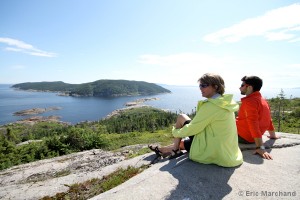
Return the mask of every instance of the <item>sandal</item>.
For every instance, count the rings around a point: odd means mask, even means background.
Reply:
[[[183,153],[184,152],[180,151],[180,149],[176,149],[178,150],[171,150],[175,153],[170,156],[169,155],[169,159],[173,159],[179,157],[183,155]]]
[[[152,145],[148,145],[148,148],[153,151],[154,151],[156,155],[160,157],[160,156],[164,158],[168,156],[170,154],[165,154],[160,151],[158,147],[159,146],[153,147]]]

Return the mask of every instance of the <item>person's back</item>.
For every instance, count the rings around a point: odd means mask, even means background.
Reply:
[[[235,124],[234,111],[237,111],[238,106],[232,99],[232,95],[224,95],[216,99],[209,99],[205,102],[201,101],[199,102],[197,114],[190,125],[191,126],[195,125],[195,130],[186,130],[189,131],[198,131],[198,134],[196,134],[193,143],[190,153],[190,159],[202,163],[209,164],[213,163],[225,167],[231,167],[240,165],[243,161],[243,157],[238,145],[237,139],[238,140],[236,128]],[[196,129],[199,127],[206,127],[203,129]],[[203,126],[206,122],[208,125]],[[202,114],[206,113],[207,115]]]
[[[254,142],[254,138],[257,137],[261,137],[264,133],[265,131],[270,130],[274,130],[274,128],[271,120],[270,110],[269,106],[266,100],[261,96],[260,92],[257,91],[241,99],[242,104],[239,111],[238,116],[236,119],[237,127],[239,135],[244,139],[249,142]],[[253,121],[250,124],[249,121]]]
[[[241,99],[241,104],[240,109],[238,113],[238,117],[236,118],[236,122],[239,138],[239,143],[255,143],[256,147],[255,153],[259,154],[264,158],[268,159],[272,159],[271,155],[265,150],[265,146],[263,145],[262,136],[268,129],[269,134],[270,134],[269,138],[275,139],[279,138],[275,133],[270,112],[270,108],[266,100],[261,96],[260,91],[263,83],[262,79],[256,76],[244,76],[241,80],[243,82],[240,88],[241,94],[247,96]]]
[[[268,103],[260,94],[260,98],[258,100],[261,111],[259,116],[259,121],[261,125],[260,128],[262,133],[265,133],[266,131],[271,129],[274,130],[272,121],[271,114],[270,115],[271,111]]]

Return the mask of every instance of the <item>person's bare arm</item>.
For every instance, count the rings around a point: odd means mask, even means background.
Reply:
[[[264,149],[259,148],[264,145],[263,144],[262,138],[254,138],[256,146],[257,147],[254,153],[254,154],[258,154],[265,159],[272,160],[273,160],[273,157]]]
[[[274,130],[270,131],[267,132],[269,132],[269,136],[267,136],[268,138],[273,139],[280,139],[280,136],[276,134]]]

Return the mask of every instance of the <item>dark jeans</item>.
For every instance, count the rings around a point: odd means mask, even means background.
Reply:
[[[189,152],[191,147],[191,146],[194,136],[189,136],[189,139],[184,140],[184,146],[185,150]],[[185,125],[190,123],[190,120],[187,120],[183,125],[184,127]]]
[[[244,144],[252,144],[256,142],[249,142],[238,135],[238,142]]]

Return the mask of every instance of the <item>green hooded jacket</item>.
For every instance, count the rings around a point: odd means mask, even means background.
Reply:
[[[239,106],[233,99],[233,95],[224,95],[214,99],[210,98],[206,100],[198,102],[196,115],[191,122],[180,129],[176,129],[173,127],[172,133],[175,138],[183,138],[189,136],[194,136],[189,155],[190,159],[197,162],[207,164],[216,164],[225,167],[233,167],[242,164],[243,160],[243,156],[238,145],[238,137],[234,112],[238,110]]]

